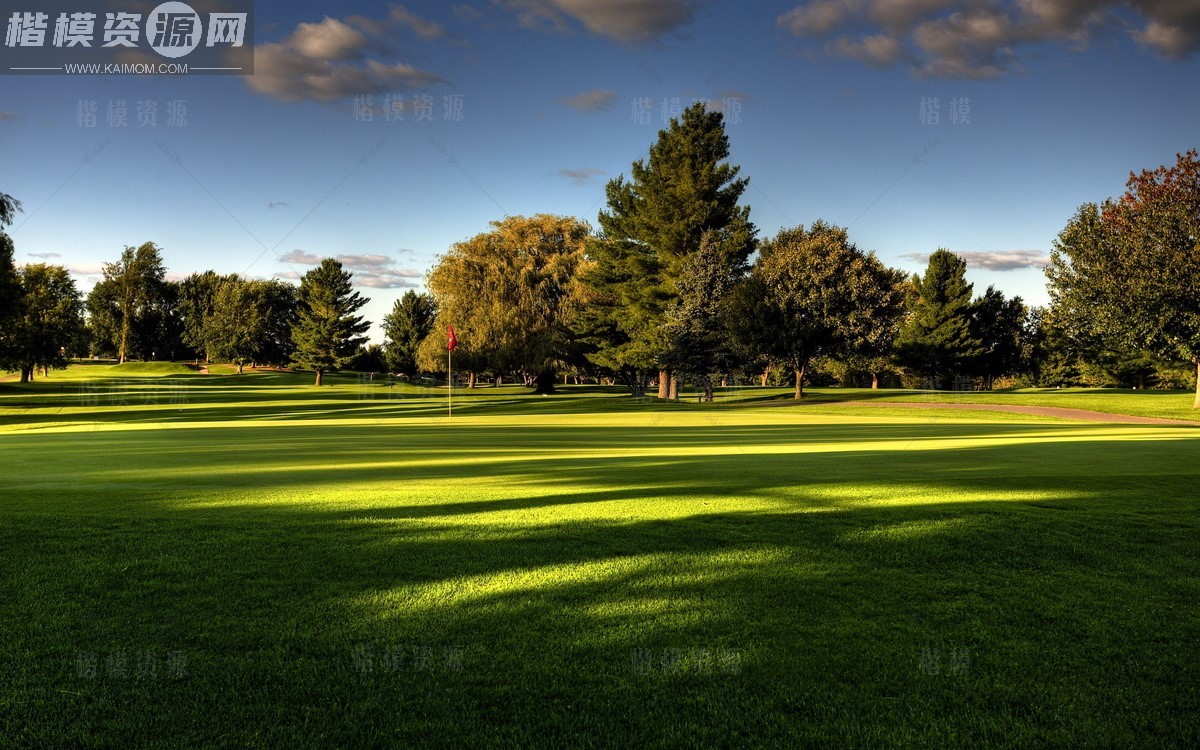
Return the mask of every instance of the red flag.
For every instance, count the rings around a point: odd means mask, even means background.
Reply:
[[[453,326],[448,326],[448,342],[447,346],[448,350],[452,352],[456,347],[457,342]]]

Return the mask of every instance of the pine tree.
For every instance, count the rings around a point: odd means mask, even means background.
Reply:
[[[594,292],[594,306],[583,322],[588,340],[597,348],[590,360],[619,374],[639,393],[647,372],[660,367],[669,346],[665,325],[667,316],[680,299],[678,284],[689,257],[700,250],[703,238],[711,232],[724,233],[723,246],[733,262],[743,262],[755,249],[755,230],[749,219],[749,208],[737,204],[749,181],[738,177],[739,167],[724,163],[730,153],[722,113],[707,111],[702,102],[688,108],[658,135],[646,161],[633,162],[630,181],[622,175],[606,185],[608,208],[598,216],[603,236],[588,249],[597,266],[586,280]],[[660,371],[660,395],[665,397],[670,375]]]
[[[901,329],[897,342],[898,360],[916,373],[930,378],[936,385],[943,384],[969,367],[971,360],[981,352],[981,342],[973,335],[971,323],[973,286],[965,280],[966,264],[962,258],[945,249],[939,249],[930,256],[925,276],[915,276],[908,300],[909,317]]]
[[[383,329],[385,337],[384,354],[388,369],[394,372],[402,372],[410,376],[417,375],[417,353],[420,343],[432,331],[436,315],[436,308],[433,298],[426,294],[408,290],[400,299],[395,301],[392,311],[383,319]]]
[[[336,371],[348,363],[366,339],[364,335],[370,324],[354,314],[369,301],[353,290],[351,273],[344,270],[340,262],[327,257],[322,263],[305,274],[301,281],[298,297],[299,301],[298,319],[292,329],[292,337],[296,347],[293,360],[297,366],[316,371],[315,384],[320,387],[325,371]]]

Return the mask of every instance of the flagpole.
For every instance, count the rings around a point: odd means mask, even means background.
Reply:
[[[448,387],[447,393],[448,399],[448,419],[452,417],[452,391],[453,387],[452,374],[452,353],[457,344],[453,326],[447,326],[447,361],[448,365],[447,369]]]

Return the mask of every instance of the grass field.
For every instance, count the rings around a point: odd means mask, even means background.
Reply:
[[[714,405],[633,400],[616,389],[573,388],[547,399],[515,387],[455,393],[455,418],[446,419],[444,391],[340,375],[318,390],[304,374],[198,375],[190,370],[87,364],[27,386],[0,383],[0,746],[126,747],[479,746],[1190,747],[1200,744],[1200,608],[1199,430],[1190,427],[1110,425],[977,412],[883,409],[821,403],[846,397],[927,400],[960,396],[817,390],[813,403],[799,407],[773,401],[785,391],[730,390]],[[1190,393],[1063,392],[968,395],[998,404],[1051,399],[1058,406],[1190,418]]]

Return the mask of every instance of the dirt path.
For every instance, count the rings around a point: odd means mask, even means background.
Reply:
[[[1151,424],[1200,427],[1200,422],[1163,418],[1146,417],[1068,408],[968,403],[891,402],[867,401],[829,401],[829,405],[867,406],[898,408],[942,409],[1005,412],[1057,418],[1112,423],[1137,424]]]

